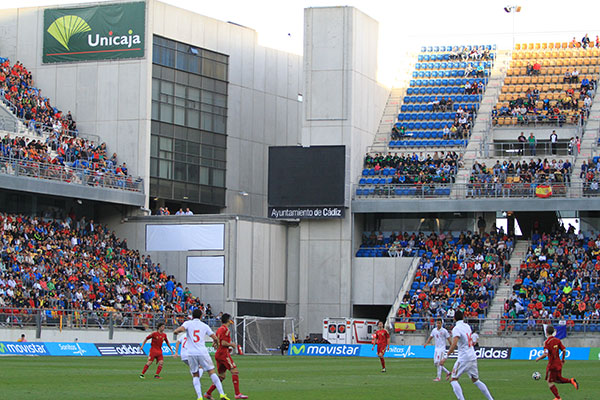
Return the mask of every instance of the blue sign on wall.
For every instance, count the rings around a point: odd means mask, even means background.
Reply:
[[[44,343],[10,342],[0,342],[0,355],[31,355],[46,356],[50,355]]]
[[[164,343],[163,342],[162,349],[163,355],[172,355],[173,353],[172,349]],[[150,343],[146,343],[148,344],[144,345],[143,350],[146,355],[150,355],[149,354],[151,348],[151,344]]]
[[[511,360],[534,360],[543,354],[544,350],[542,347],[533,348],[521,347],[512,348]],[[565,360],[589,360],[590,348],[576,348],[568,347],[566,350]]]
[[[95,345],[91,343],[82,343],[74,342],[76,343],[52,342],[44,342],[51,356],[87,356],[85,357],[93,356],[101,356],[97,349]]]
[[[390,345],[389,350],[385,353],[384,357],[389,358],[433,358],[434,354],[434,347],[430,346],[425,348],[422,346],[412,346]],[[370,345],[362,345],[360,353],[360,357],[377,357],[376,348],[374,348]]]
[[[290,347],[288,354],[294,356],[341,356],[346,357],[359,356],[361,348],[361,345],[342,344],[299,344],[293,343]]]

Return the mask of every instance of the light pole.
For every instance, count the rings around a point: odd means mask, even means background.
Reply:
[[[515,46],[515,14],[521,11],[521,6],[517,5],[511,5],[513,6],[508,6],[504,7],[504,11],[507,13],[512,13],[512,50],[514,50]]]

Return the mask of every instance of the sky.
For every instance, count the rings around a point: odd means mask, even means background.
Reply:
[[[600,3],[588,0],[573,0],[569,1],[547,0],[502,1],[496,0],[341,0],[218,0],[161,0],[167,3],[216,19],[234,22],[256,30],[261,45],[302,55],[303,31],[303,9],[309,7],[340,6],[354,6],[379,22],[379,81],[392,86],[406,69],[407,62],[414,59],[413,53],[423,45],[462,44],[496,44],[501,48],[511,48],[513,41],[513,31],[515,42],[570,41],[574,35],[578,40],[587,32],[593,40],[600,31],[597,21],[600,9]],[[76,4],[103,1],[97,0],[18,0],[19,7]],[[521,5],[521,13],[507,14],[502,8],[509,5]],[[8,0],[0,0],[0,8],[8,8],[16,3]],[[587,14],[595,18],[584,18]]]

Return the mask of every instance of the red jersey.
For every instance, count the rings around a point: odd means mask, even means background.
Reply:
[[[216,334],[216,335],[219,340],[219,346],[216,352],[216,353],[221,354],[225,353],[229,354],[229,347],[220,345],[222,341],[225,341],[231,344],[231,337],[230,332],[227,326],[223,325],[217,329]]]
[[[544,349],[547,350],[548,362],[548,369],[562,369],[562,362],[560,356],[560,350],[565,351],[565,347],[562,343],[561,340],[554,337],[549,337],[544,344]]]
[[[161,351],[162,353],[162,343],[167,340],[167,335],[164,333],[160,333],[156,331],[147,336],[146,340],[152,339],[151,340],[151,351]]]
[[[387,346],[390,336],[387,330],[385,329],[381,329],[375,332],[375,341],[378,346]]]

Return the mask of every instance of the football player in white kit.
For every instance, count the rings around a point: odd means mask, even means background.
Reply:
[[[472,331],[469,325],[463,321],[463,311],[457,310],[454,317],[456,324],[452,331],[452,343],[448,351],[448,355],[452,354],[458,347],[458,358],[453,367],[451,384],[454,392],[458,400],[465,400],[460,384],[458,382],[459,377],[463,374],[469,375],[472,381],[485,396],[489,400],[493,399],[487,387],[479,378],[478,374],[477,357],[473,346]],[[447,359],[445,356],[439,364],[443,366]]]
[[[209,336],[213,339],[213,343],[218,343],[218,339],[210,327],[201,321],[202,313],[201,309],[195,309],[192,314],[193,319],[187,321],[173,332],[177,334],[184,332],[186,333],[186,339],[185,346],[187,353],[187,364],[189,365],[190,371],[193,377],[193,384],[197,394],[198,400],[202,400],[202,392],[200,380],[200,369],[207,372],[218,391],[221,399],[230,400],[225,394],[220,380],[215,372],[215,368],[212,361],[205,344],[205,337]]]
[[[440,364],[441,360],[445,357],[446,347],[446,341],[451,346],[450,336],[449,332],[443,327],[442,320],[440,319],[436,321],[436,328],[433,329],[429,337],[424,345],[425,348],[431,341],[433,338],[435,345],[434,360],[434,364],[437,369],[437,377],[433,380],[438,383],[441,379],[441,374],[442,370],[447,374],[446,379],[448,380],[450,377],[450,371]]]

